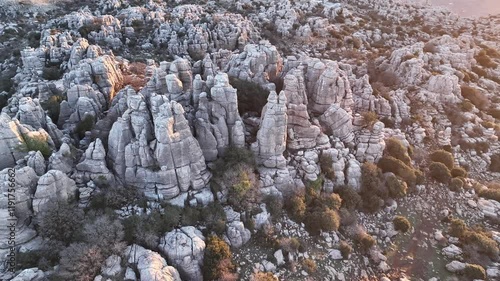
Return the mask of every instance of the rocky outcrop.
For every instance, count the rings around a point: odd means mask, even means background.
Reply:
[[[228,223],[226,231],[226,236],[225,236],[228,243],[231,247],[238,248],[242,246],[247,243],[250,239],[251,238],[251,234],[250,230],[246,229],[242,221],[233,221],[229,223]]]
[[[203,281],[203,275],[201,271],[201,267],[203,263],[203,258],[205,246],[204,237],[200,231],[191,226],[188,226],[177,229],[165,234],[165,236],[161,239],[159,247],[162,252],[166,255],[170,263],[178,269],[183,277],[188,280],[199,281]]]
[[[36,188],[38,177],[33,169],[29,167],[24,167],[19,169],[13,170],[7,168],[0,171],[0,189],[1,193],[0,200],[0,219],[7,223],[0,224],[0,255],[3,255],[2,249],[9,249],[8,239],[10,236],[9,224],[13,222],[16,224],[15,242],[18,246],[28,241],[37,235],[35,231],[27,226],[31,223],[32,209],[32,198]],[[9,185],[11,178],[14,178],[15,192],[8,192],[13,189]],[[5,257],[0,256],[1,260]],[[15,202],[15,206],[11,205]]]
[[[30,269],[25,269],[23,270],[10,281],[41,281],[46,280],[46,276],[44,272],[41,270],[37,268],[28,268]]]
[[[278,96],[275,92],[271,92],[268,98],[268,102],[262,111],[262,119],[259,130],[257,134],[257,141],[252,145],[252,149],[255,153],[257,162],[268,168],[279,168],[281,169],[286,167],[286,160],[283,155],[286,148],[287,130],[287,118],[286,97],[284,91]]]
[[[351,113],[351,107],[353,103],[352,91],[347,74],[342,70],[340,68],[338,63],[333,61],[326,61],[324,62],[318,59],[312,59],[308,62],[308,66],[306,74],[306,82],[309,100],[309,108],[314,114],[321,115],[333,104],[337,104],[342,108]]]
[[[304,77],[303,68],[301,67],[289,72],[285,77],[283,82],[284,86],[283,91],[286,97],[287,103],[287,114],[288,118],[287,129],[288,136],[287,143],[288,148],[293,150],[304,149],[309,149],[316,146],[316,141],[320,133],[320,128],[311,123],[309,114],[307,110],[308,99]]]
[[[370,130],[364,129],[358,132],[356,138],[357,147],[356,152],[356,158],[361,162],[368,161],[373,162],[377,162],[382,156],[383,152],[385,148],[385,144],[383,130],[385,126],[382,122],[376,122]]]
[[[40,151],[34,152],[36,151],[30,151],[28,154],[28,158],[26,162],[27,166],[31,167],[39,177],[46,173],[46,167],[45,160],[41,152]]]
[[[164,281],[181,281],[179,273],[174,267],[168,265],[164,258],[159,254],[155,252],[134,244],[126,248],[124,252],[128,265],[136,269],[136,272],[138,272],[139,276],[132,275],[139,281],[161,280]],[[131,278],[131,272],[127,272]]]
[[[150,98],[150,108],[142,95],[129,93],[126,98],[128,108],[118,120],[114,123],[109,135],[108,148],[109,146],[108,158],[113,165],[113,169],[119,178],[128,184],[138,187],[153,196],[170,199],[190,190],[199,190],[206,186],[211,176],[206,169],[202,151],[198,143],[192,134],[184,113],[183,107],[175,101],[170,101],[164,96],[154,96]]]
[[[59,125],[68,124],[76,124],[82,120],[87,114],[93,116],[95,120],[100,116],[107,103],[104,95],[100,92],[95,90],[89,85],[76,85],[68,89],[67,94],[67,101],[62,101],[60,106]]]
[[[59,200],[67,202],[76,198],[77,192],[77,187],[74,181],[67,176],[63,172],[56,170],[51,170],[47,172],[47,173],[40,177],[33,200],[33,210],[35,215],[41,212],[46,211],[49,207],[51,203],[55,203]]]
[[[91,143],[85,152],[83,159],[80,163],[76,165],[76,170],[80,173],[82,173],[83,181],[87,182],[90,180],[101,183],[105,183],[112,186],[114,182],[114,178],[112,173],[108,169],[106,165],[106,153],[103,145],[101,140],[98,138],[93,142]]]
[[[339,138],[344,142],[349,143],[354,140],[354,129],[352,124],[353,120],[351,115],[337,104],[332,104],[319,118],[320,123],[325,130],[328,135]]]
[[[68,174],[72,172],[73,166],[73,159],[70,146],[68,144],[64,143],[60,147],[59,151],[54,152],[49,158],[49,162],[48,167],[49,170],[58,170]]]
[[[283,61],[276,47],[271,44],[267,41],[260,41],[259,44],[247,44],[242,53],[234,55],[233,56],[227,65],[224,70],[228,75],[242,80],[251,81],[265,86],[270,81],[274,81],[278,76],[283,66]],[[274,88],[274,84],[271,84],[270,87]]]
[[[210,95],[203,93],[200,94],[198,107],[194,124],[197,138],[206,160],[211,161],[216,160],[218,154],[222,154],[228,146],[242,147],[245,143],[244,126],[238,111],[237,91],[229,84],[228,74],[220,73],[214,77],[214,85],[210,90]]]
[[[439,75],[431,76],[428,82],[427,89],[430,93],[431,92],[435,94],[439,103],[455,103],[459,101],[460,93],[460,87],[458,83],[459,81],[458,77],[454,75],[446,74],[444,75]]]

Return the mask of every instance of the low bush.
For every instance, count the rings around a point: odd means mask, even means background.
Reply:
[[[47,80],[59,80],[62,76],[62,74],[59,68],[60,67],[45,67],[43,70],[42,77]]]
[[[450,172],[452,177],[463,177],[463,178],[467,177],[467,172],[464,168],[460,167],[454,167]]]
[[[378,117],[377,113],[376,113],[372,111],[367,111],[362,114],[365,126],[369,127],[367,128],[372,128],[374,124],[378,121]]]
[[[376,240],[370,235],[366,233],[362,233],[358,239],[358,240],[361,246],[364,251],[368,251],[376,244]]]
[[[416,177],[415,170],[407,165],[402,161],[391,156],[384,156],[379,160],[378,165],[381,169],[383,173],[391,172],[400,177],[406,182],[409,187],[414,187],[416,184]]]
[[[77,207],[62,201],[57,201],[50,206],[46,211],[39,215],[38,222],[38,231],[41,237],[62,242],[66,245],[68,245],[81,239],[80,235],[82,227],[82,222],[84,218],[84,214],[82,210]]]
[[[305,215],[307,205],[305,203],[304,197],[298,194],[294,194],[294,195],[289,198],[289,199],[285,201],[285,207],[288,212],[288,213],[292,218],[293,219],[297,221],[302,221]]]
[[[482,266],[475,264],[467,264],[465,267],[464,271],[464,275],[466,276],[468,280],[475,280],[477,279],[482,280],[486,280],[486,274],[485,270]]]
[[[394,228],[396,230],[405,233],[410,230],[411,226],[411,224],[408,219],[402,216],[395,216],[393,220]]]
[[[84,225],[82,233],[84,241],[90,245],[94,245],[100,248],[103,255],[107,257],[114,254],[120,254],[126,246],[124,242],[123,243],[124,233],[123,226],[120,220],[114,219],[107,215],[106,215],[95,218],[96,219]]]
[[[489,189],[483,189],[479,191],[479,196],[484,198],[494,200],[500,202],[500,190],[496,189],[492,189],[488,188]]]
[[[463,111],[468,112],[472,111],[474,107],[474,105],[469,101],[465,100],[461,102],[460,107]]]
[[[500,173],[500,154],[495,154],[491,156],[491,160],[489,168],[490,171]]]
[[[407,165],[411,166],[411,159],[409,155],[408,150],[401,142],[400,140],[394,137],[392,137],[385,140],[386,145],[385,150],[387,154],[393,157],[402,161]]]
[[[21,151],[27,152],[32,151],[38,151],[43,155],[45,159],[47,159],[51,156],[52,152],[52,151],[46,139],[43,137],[39,135],[33,136],[26,135],[22,135],[24,142],[24,143],[20,145],[18,149]]]
[[[102,192],[92,195],[89,205],[89,208],[95,210],[104,210],[108,208],[114,210],[118,210],[128,205],[132,205],[141,201],[145,200],[144,196],[135,188],[119,187],[109,187],[105,188],[102,188]]]
[[[303,265],[305,271],[310,274],[314,274],[317,270],[317,266],[314,260],[307,258],[302,261],[302,265]]]
[[[453,169],[454,165],[454,159],[453,154],[450,153],[450,152],[443,150],[437,150],[430,154],[429,159],[434,162],[439,162],[445,164],[448,169]]]
[[[404,197],[407,193],[407,188],[408,190],[407,184],[403,181],[399,180],[394,174],[389,174],[386,178],[386,187],[387,185],[389,191],[389,195],[393,198],[400,198]]]
[[[320,161],[320,167],[322,172],[325,176],[326,178],[330,180],[334,180],[335,178],[335,174],[332,164],[333,166],[333,161],[332,157],[328,154],[324,153],[321,153],[319,161]]]
[[[257,273],[253,273],[250,279],[250,281],[275,281],[277,280],[272,273],[268,272],[255,272]]]
[[[337,211],[338,210],[339,210],[342,204],[342,200],[338,194],[334,193],[329,194],[325,193],[326,194],[322,194],[320,198],[321,205],[325,206],[329,209]]]
[[[475,58],[479,65],[486,68],[495,68],[498,66],[488,55],[485,50],[481,50],[475,57]]]
[[[451,178],[451,174],[448,168],[445,164],[438,162],[432,162],[429,166],[429,168],[430,176],[439,182],[443,183],[447,183],[449,182]]]
[[[345,241],[340,241],[339,249],[344,259],[348,259],[350,254],[353,250],[353,248]]]
[[[63,97],[58,95],[53,95],[46,101],[42,103],[41,104],[42,108],[47,111],[48,115],[55,124],[59,123],[58,122],[59,115],[60,111],[60,104],[63,99]]]
[[[61,253],[60,265],[56,274],[63,280],[88,281],[92,281],[100,271],[102,265],[106,258],[103,254],[99,246],[85,243],[74,243],[64,250]]]
[[[461,93],[463,97],[463,98],[467,99],[478,108],[482,110],[486,110],[490,105],[490,103],[489,99],[485,95],[475,88],[468,86],[463,85],[465,86],[461,86]]]
[[[316,235],[323,231],[329,232],[330,231],[337,231],[340,225],[340,218],[337,212],[333,210],[329,209],[315,209],[317,210],[310,211],[306,213],[304,221],[306,229],[312,234]]]
[[[204,255],[202,271],[203,271],[204,280],[219,280],[224,274],[233,272],[236,269],[232,261],[232,254],[229,245],[223,240],[216,236],[211,236],[207,238],[205,252],[204,250]]]
[[[25,252],[18,251],[16,255],[16,269],[19,270],[37,267],[40,269],[45,271],[53,269],[53,267],[59,263],[60,256],[59,253],[65,248],[63,244],[56,241],[47,241],[43,247],[36,250]]]
[[[452,191],[456,192],[460,191],[463,187],[464,186],[464,182],[459,178],[452,178],[449,187]]]
[[[463,242],[470,245],[471,244],[476,246],[475,249],[478,253],[486,255],[494,259],[498,257],[499,252],[499,248],[497,243],[491,238],[487,236],[485,232],[480,231],[476,230],[467,230],[463,238]]]
[[[294,237],[290,237],[292,238],[282,238],[279,242],[280,248],[289,253],[296,253],[299,249],[301,245],[300,241],[296,238]]]
[[[341,186],[337,191],[342,200],[342,208],[345,208],[350,210],[357,209],[360,205],[362,201],[361,197],[352,187],[346,186]]]
[[[75,128],[74,132],[77,134],[80,139],[84,138],[87,131],[91,131],[93,129],[95,122],[95,117],[91,115],[85,115],[85,117],[79,122]]]
[[[269,91],[263,88],[259,85],[255,83],[247,81],[232,77],[230,77],[230,83],[233,87],[237,89],[238,103],[238,109],[240,114],[242,115],[247,112],[255,112],[260,115],[263,108],[267,103],[267,99],[270,93]]]
[[[464,237],[467,230],[467,227],[464,221],[460,219],[455,219],[457,218],[450,220],[449,234],[454,237],[460,238]]]

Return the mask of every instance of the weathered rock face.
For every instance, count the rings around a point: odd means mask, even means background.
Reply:
[[[257,134],[257,142],[252,145],[252,149],[255,153],[258,163],[268,168],[279,168],[281,169],[286,167],[286,160],[283,155],[286,148],[287,130],[287,118],[286,97],[284,91],[278,96],[275,92],[271,92],[268,98],[268,102],[262,111],[262,119],[259,130]]]
[[[307,104],[308,104],[306,88],[304,77],[303,68],[298,68],[288,72],[284,79],[284,86],[283,91],[287,100],[287,113],[288,119],[287,128],[288,135],[287,144],[289,149],[306,149],[316,147],[316,140],[320,133],[320,127],[311,124],[309,114],[307,110]]]
[[[98,138],[93,142],[91,143],[85,152],[84,156],[83,161],[76,165],[76,170],[83,175],[84,182],[91,180],[95,182],[99,182],[106,183],[112,186],[114,182],[114,178],[112,173],[108,169],[106,165],[106,159],[105,161],[106,153],[104,147],[101,140]]]
[[[239,221],[232,221],[227,225],[226,236],[225,235],[227,241],[229,245],[235,248],[238,248],[242,246],[247,243],[250,239],[251,238],[251,234],[250,230],[246,229],[244,226],[243,222]]]
[[[41,212],[46,211],[50,203],[59,200],[65,201],[69,201],[76,198],[77,188],[75,182],[67,176],[63,172],[55,170],[50,170],[39,179],[35,194],[33,200],[33,210],[35,215]]]
[[[27,166],[31,167],[35,172],[38,176],[42,176],[46,171],[45,159],[44,158],[40,151],[36,152],[32,151],[28,153],[28,158],[26,162]]]
[[[354,134],[353,133],[354,129],[352,123],[352,116],[346,111],[337,104],[333,104],[318,118],[323,128],[325,128],[327,134],[339,138],[343,141],[347,143],[352,142],[354,138]]]
[[[127,258],[127,263],[136,269],[139,275],[137,280],[144,281],[156,280],[169,281],[181,281],[179,273],[174,267],[168,265],[164,258],[159,254],[155,252],[134,244],[130,246],[125,250],[124,254]]]
[[[32,215],[32,201],[31,199],[35,191],[38,179],[38,177],[33,169],[29,167],[23,167],[14,171],[7,168],[0,171],[0,190],[2,194],[0,197],[0,218],[9,223],[4,223],[0,225],[0,234],[2,235],[0,239],[0,250],[9,248],[8,240],[10,231],[9,227],[10,222],[16,222],[16,244],[19,245],[31,239],[36,235],[36,231],[27,227],[31,222],[30,218]],[[9,192],[9,189],[13,189],[9,185],[11,178],[14,178],[15,192]],[[14,200],[15,204],[14,208],[9,204],[9,200]]]
[[[86,114],[93,116],[97,120],[107,103],[104,95],[100,92],[95,90],[89,85],[76,85],[67,90],[67,101],[61,101],[61,108],[59,118],[59,125],[68,124],[75,124],[83,120]]]
[[[16,117],[20,122],[20,123],[28,125],[32,127],[37,130],[41,128],[46,128],[46,123],[45,113],[37,99],[34,100],[30,98],[23,97],[19,101],[18,110],[19,108],[18,114],[17,112]]]
[[[385,126],[382,122],[376,122],[371,130],[364,129],[358,132],[356,138],[357,147],[356,154],[356,158],[361,162],[368,161],[373,162],[377,162],[382,156],[383,152],[385,148],[385,144],[383,130]]]
[[[184,116],[184,111],[181,105],[174,101],[170,101],[164,96],[151,96],[149,108],[143,95],[130,93],[126,96],[128,108],[120,118],[114,123],[109,135],[108,145],[109,149],[108,156],[118,177],[127,183],[140,188],[151,195],[169,199],[189,190],[199,190],[207,185],[211,175],[206,170],[203,154],[198,143],[192,134],[187,121]]]
[[[46,280],[45,273],[41,270],[37,268],[28,268],[30,269],[25,269],[19,273],[16,277],[10,280],[12,281],[41,281]]]
[[[50,155],[48,168],[50,170],[58,170],[68,174],[72,172],[73,164],[73,159],[71,154],[71,150],[69,145],[65,143],[63,143],[58,151],[54,152],[51,156]]]
[[[352,92],[349,80],[347,74],[340,68],[338,63],[333,61],[326,61],[324,62],[318,59],[312,59],[308,61],[308,66],[306,74],[306,82],[309,101],[309,108],[315,114],[321,115],[333,104],[338,104],[342,108],[351,113],[351,107],[353,103]]]
[[[191,226],[188,226],[177,229],[165,234],[165,235],[161,240],[159,247],[162,252],[168,257],[169,262],[173,264],[180,272],[183,277],[188,280],[199,281],[203,281],[203,275],[201,271],[201,266],[203,263],[203,258],[205,246],[204,237],[200,231]]]
[[[459,80],[457,76],[448,74],[444,74],[446,75],[441,75],[431,76],[428,82],[427,90],[433,93],[438,97],[438,101],[442,103],[455,103],[459,101],[460,91]]]
[[[203,152],[204,157],[208,161],[212,161],[216,159],[218,155],[223,153],[225,148],[229,146],[242,147],[244,144],[244,126],[238,111],[237,94],[235,89],[229,83],[228,74],[218,73],[214,79],[214,85],[210,90],[209,96],[205,93],[200,93],[199,100],[198,109],[196,113],[196,119],[194,123],[198,141]]]
[[[0,164],[0,168],[12,167],[16,165],[16,161],[23,159],[27,154],[25,143],[25,138],[35,138],[48,143],[50,147],[54,147],[54,143],[49,135],[45,130],[41,128],[36,131],[30,126],[25,126],[15,119],[11,119],[5,112],[0,115],[0,156],[2,160]]]
[[[276,47],[271,44],[267,41],[262,41],[258,44],[246,44],[244,51],[240,54],[234,55],[224,70],[230,76],[236,77],[242,80],[251,81],[264,85],[275,79],[279,74],[283,66],[283,61]]]

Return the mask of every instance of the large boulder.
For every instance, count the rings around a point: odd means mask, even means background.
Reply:
[[[40,177],[33,200],[33,210],[35,215],[39,213],[47,210],[52,202],[59,200],[66,201],[70,201],[76,198],[78,188],[73,180],[69,178],[66,174],[60,171],[56,170],[49,170],[47,173]]]
[[[203,263],[203,259],[205,246],[205,239],[201,232],[192,226],[187,226],[172,231],[165,234],[165,236],[161,239],[159,247],[162,253],[166,255],[170,263],[175,266],[186,280],[199,281],[203,281],[203,275],[201,271],[201,267]]]
[[[159,254],[155,252],[134,244],[126,248],[124,254],[127,259],[127,264],[135,268],[139,275],[138,278],[139,281],[149,281],[153,280],[164,281],[181,281],[180,275],[177,270],[173,267],[168,265],[164,258]]]

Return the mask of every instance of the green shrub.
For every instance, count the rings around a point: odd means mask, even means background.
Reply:
[[[89,205],[90,209],[97,210],[104,210],[107,208],[114,210],[118,210],[128,205],[138,204],[140,201],[145,199],[141,192],[134,188],[120,187],[109,187],[107,188],[103,188],[101,192],[96,194],[92,195]]]
[[[32,136],[26,135],[22,135],[24,142],[18,148],[18,150],[25,152],[34,151],[38,151],[43,155],[45,159],[47,159],[51,156],[52,152],[52,151],[47,141],[43,136],[37,135]]]
[[[125,248],[125,244],[123,243],[124,233],[123,226],[120,220],[112,218],[108,215],[98,217],[89,223],[87,223],[84,225],[82,233],[84,241],[91,245],[95,245],[99,247],[103,255],[107,257],[113,254],[120,254],[123,250]]]
[[[357,209],[360,205],[362,201],[361,196],[351,187],[347,186],[343,186],[338,189],[337,193],[338,193],[342,200],[342,208],[345,208],[350,210]]]
[[[416,177],[415,170],[407,165],[402,161],[391,156],[385,156],[379,160],[378,165],[381,169],[383,173],[391,172],[402,178],[406,182],[409,187],[414,187],[416,184]]]
[[[226,226],[226,215],[223,207],[220,203],[216,202],[212,202],[205,207],[201,212],[202,221],[205,223],[208,232],[214,232],[219,235],[222,235],[225,230]]]
[[[82,221],[84,217],[83,211],[77,207],[62,201],[58,201],[53,203],[48,210],[39,215],[39,226],[38,231],[41,237],[62,242],[66,245],[68,245],[76,241],[80,240],[80,235],[82,227]]]
[[[339,249],[341,253],[343,258],[346,259],[348,258],[353,249],[346,241],[340,241]]]
[[[400,231],[404,233],[411,229],[411,225],[408,219],[402,216],[395,216],[393,220],[394,228],[395,230]]]
[[[204,253],[203,266],[202,270],[203,272],[204,280],[217,280],[221,278],[226,272],[232,272],[235,268],[232,262],[232,256],[231,251],[227,243],[223,240],[216,236],[209,236],[206,242],[206,247]]]
[[[444,150],[438,150],[431,153],[429,157],[431,161],[435,162],[439,162],[445,164],[448,169],[453,169],[454,165],[454,159],[453,154]]]
[[[94,126],[95,122],[95,117],[91,115],[85,115],[85,116],[77,125],[75,129],[75,132],[78,136],[81,139],[85,137],[85,133],[92,130]]]
[[[454,167],[450,172],[452,176],[452,177],[457,178],[455,177],[460,177],[464,178],[467,177],[467,172],[464,168],[460,167]]]
[[[386,177],[386,184],[388,188],[389,192],[389,195],[393,198],[400,198],[404,197],[407,193],[407,188],[408,190],[406,183],[398,179],[394,174],[391,174]]]
[[[334,180],[335,178],[335,174],[334,170],[332,166],[333,165],[333,161],[332,157],[328,154],[324,153],[321,153],[319,161],[320,161],[320,167],[322,172],[325,176],[327,179]]]
[[[267,99],[270,93],[270,92],[263,88],[259,85],[255,83],[247,81],[232,77],[230,77],[230,84],[237,90],[238,104],[238,109],[240,114],[242,115],[247,112],[255,112],[261,114],[262,109],[267,103]]]
[[[478,90],[475,88],[468,86],[463,85],[465,86],[461,86],[461,93],[464,99],[467,99],[479,109],[484,110],[485,110],[489,107],[490,103],[489,99],[482,93]]]
[[[58,264],[60,257],[59,252],[64,249],[64,245],[55,241],[47,241],[42,248],[28,252],[24,252],[18,251],[16,255],[16,269],[19,270],[37,267],[42,270],[46,271],[51,269]]]
[[[460,191],[463,187],[464,186],[464,182],[459,178],[452,178],[449,187],[452,191],[456,192]]]
[[[47,80],[57,80],[61,78],[62,76],[62,74],[59,68],[60,67],[45,67],[43,70],[43,72],[42,77]]]
[[[486,274],[485,270],[482,266],[475,264],[467,264],[464,270],[464,274],[468,279],[469,280],[474,280],[478,279],[482,280],[486,280]]]
[[[321,204],[332,210],[339,210],[341,206],[342,202],[342,200],[339,195],[335,193],[330,193],[332,194],[323,194],[320,199],[321,200]]]
[[[329,209],[317,209],[306,213],[304,221],[306,229],[312,234],[315,235],[320,233],[320,231],[337,231],[340,224],[340,218],[337,212],[333,210]]]
[[[408,150],[401,142],[400,140],[394,137],[388,138],[390,139],[385,140],[386,145],[385,150],[388,154],[389,155],[404,162],[406,165],[411,166],[411,158],[409,157]]]
[[[430,176],[439,182],[443,183],[447,183],[449,182],[451,178],[451,174],[448,168],[445,164],[438,162],[432,162],[429,166]]]
[[[500,154],[495,154],[491,156],[491,162],[489,167],[490,171],[500,173]]]

